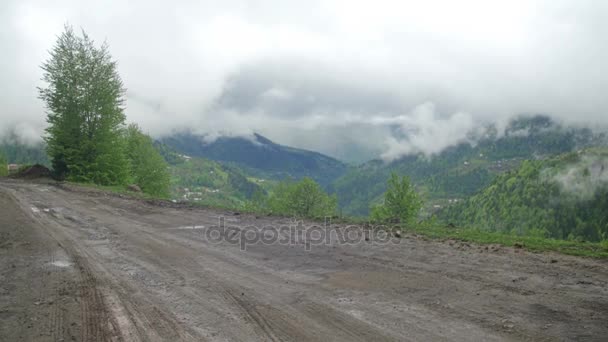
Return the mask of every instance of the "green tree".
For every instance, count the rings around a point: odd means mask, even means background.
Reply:
[[[149,136],[144,134],[136,124],[130,124],[126,130],[126,137],[127,155],[130,165],[132,182],[136,184],[146,193],[157,196],[168,196],[169,192],[170,179],[170,175],[168,171],[168,165],[159,152],[155,149],[153,141]]]
[[[317,217],[332,216],[336,214],[337,201],[337,196],[331,196],[324,192],[320,185],[310,178],[305,176],[300,182],[296,183],[289,195],[288,208],[294,215],[306,217]]]
[[[124,93],[123,83],[116,69],[116,62],[112,60],[105,42],[98,49],[84,31],[79,37],[70,26],[66,26],[50,53],[50,58],[41,66],[44,72],[42,79],[48,85],[39,89],[39,97],[45,102],[49,126],[46,130],[47,151],[56,175],[77,181],[84,181],[107,185],[125,183],[128,177],[128,166],[121,132],[124,127],[125,116],[123,111]]]
[[[267,202],[268,210],[276,214],[288,215],[317,218],[328,216],[335,216],[337,208],[337,198],[335,195],[331,196],[324,192],[320,185],[310,178],[306,177],[297,182],[286,181],[282,182],[274,189]]]
[[[391,222],[407,224],[415,220],[422,206],[422,202],[407,176],[404,176],[400,179],[396,173],[392,173],[387,185],[387,190],[384,195],[384,200],[383,204],[373,207],[371,211],[371,216],[374,221],[383,222]]]
[[[8,165],[7,160],[3,153],[1,151],[0,153],[0,176],[7,176],[8,174]]]
[[[262,189],[257,189],[253,194],[250,199],[245,202],[243,206],[243,210],[250,212],[268,212],[268,197]]]

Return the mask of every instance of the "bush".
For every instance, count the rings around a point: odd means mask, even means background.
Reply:
[[[130,180],[141,188],[143,192],[155,196],[167,197],[169,194],[170,176],[167,170],[168,165],[164,159],[155,148],[152,139],[141,131],[137,125],[132,124],[127,127],[125,139],[127,148],[127,156],[130,166]]]
[[[387,185],[387,190],[384,195],[384,200],[383,204],[375,206],[371,208],[371,219],[376,222],[384,222],[408,224],[416,219],[422,206],[422,202],[419,197],[407,176],[403,176],[400,180],[396,173],[392,173]]]
[[[318,218],[335,215],[337,208],[337,198],[335,195],[331,196],[324,192],[320,185],[310,178],[307,177],[298,182],[286,181],[281,182],[268,197],[264,197],[259,194],[247,203],[245,207],[255,211],[267,212],[280,215],[286,215],[299,217]]]
[[[8,165],[6,157],[0,152],[0,176],[7,176],[8,174]]]

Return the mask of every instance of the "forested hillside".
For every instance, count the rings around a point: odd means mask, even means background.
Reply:
[[[505,131],[504,135],[499,135],[496,130],[489,130],[487,135],[477,141],[476,145],[465,143],[448,148],[437,156],[413,155],[388,163],[378,160],[372,161],[351,169],[332,184],[332,189],[338,195],[340,206],[345,214],[367,216],[371,204],[378,202],[386,188],[386,181],[392,172],[409,176],[427,201],[426,210],[430,211],[461,200],[490,184],[497,175],[517,167],[524,159],[536,159],[571,151],[588,146],[604,144],[605,135],[594,135],[589,129],[566,128],[542,116],[520,118],[512,121]]]
[[[598,241],[608,238],[608,148],[593,148],[584,151],[572,152],[544,160],[526,161],[517,169],[498,176],[489,186],[465,201],[440,212],[439,217],[446,221],[462,226],[494,231],[508,232],[523,235],[533,235],[563,239],[578,239]]]

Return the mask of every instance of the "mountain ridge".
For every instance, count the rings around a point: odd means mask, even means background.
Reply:
[[[163,143],[181,153],[191,156],[200,157],[241,167],[254,175],[275,179],[311,177],[323,185],[327,185],[346,171],[347,165],[339,160],[321,153],[278,144],[257,133],[253,134],[252,138],[240,136],[222,136],[210,141],[205,141],[205,136],[186,131],[182,131],[158,140]]]

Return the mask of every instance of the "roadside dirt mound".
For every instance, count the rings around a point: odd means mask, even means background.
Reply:
[[[43,178],[50,177],[51,173],[49,169],[44,166],[39,164],[35,164],[35,165],[29,167],[25,169],[20,171],[14,175],[12,176],[15,178],[23,178],[28,179]]]

